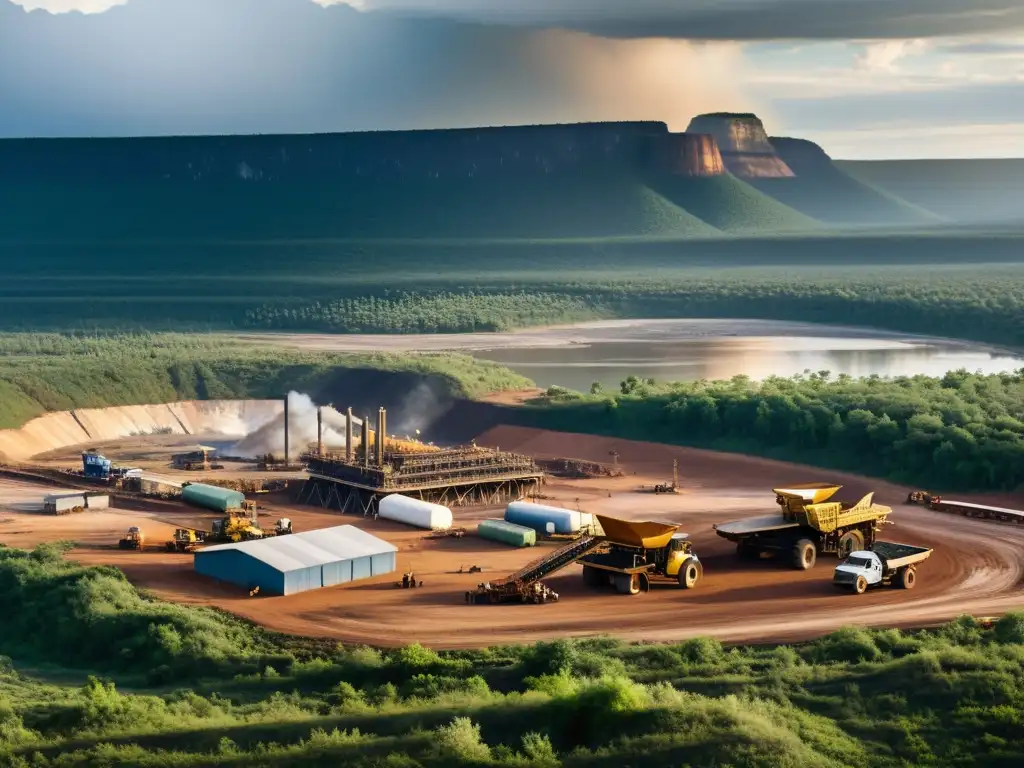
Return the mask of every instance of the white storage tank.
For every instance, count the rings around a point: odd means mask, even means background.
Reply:
[[[583,531],[592,531],[594,526],[594,519],[591,514],[569,509],[520,501],[514,501],[507,506],[504,518],[507,522],[531,528],[541,534],[573,535]]]
[[[446,530],[451,528],[453,523],[453,516],[451,510],[441,505],[431,503],[398,494],[391,494],[381,499],[379,503],[379,517],[428,530]]]

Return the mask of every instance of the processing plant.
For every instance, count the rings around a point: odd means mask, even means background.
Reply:
[[[525,497],[536,491],[544,474],[531,457],[474,446],[443,449],[413,441],[405,441],[387,437],[387,417],[385,408],[378,409],[377,431],[369,429],[370,417],[364,417],[358,441],[354,433],[355,419],[347,408],[345,449],[343,453],[326,452],[319,434],[317,445],[301,457],[310,475],[299,497],[300,502],[366,516],[377,514],[381,498],[395,493],[448,507],[475,504],[498,504]]]

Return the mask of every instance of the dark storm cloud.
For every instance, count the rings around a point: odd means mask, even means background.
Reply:
[[[613,37],[673,37],[698,40],[770,40],[801,39],[837,40],[865,38],[882,39],[930,37],[989,33],[1024,27],[1024,1],[1020,0],[363,0],[362,5],[368,9],[448,15],[457,18],[522,26],[568,28]]]
[[[410,19],[357,11],[344,5],[323,8],[307,0],[134,0],[97,15],[31,13],[0,0],[0,136],[208,133],[302,132],[621,119],[685,119],[700,110],[743,106],[718,98],[732,90],[716,86],[718,62],[710,66],[687,43],[613,42],[557,31],[538,31],[458,22],[442,18]]]

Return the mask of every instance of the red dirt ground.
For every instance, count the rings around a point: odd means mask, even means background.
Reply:
[[[210,517],[176,504],[154,504],[143,510],[84,514],[59,518],[9,510],[13,483],[0,483],[0,543],[26,547],[45,540],[71,538],[83,544],[70,555],[81,562],[120,566],[133,582],[168,600],[220,607],[283,632],[379,645],[419,642],[435,648],[460,648],[570,636],[612,635],[631,640],[675,640],[699,634],[736,642],[783,641],[809,638],[844,625],[906,626],[935,624],[968,612],[982,617],[1024,607],[1024,528],[966,519],[902,504],[909,489],[856,476],[747,457],[629,441],[500,426],[483,434],[476,442],[543,457],[567,457],[606,462],[611,449],[617,449],[626,477],[571,481],[551,480],[542,492],[554,503],[634,519],[667,519],[684,524],[704,564],[705,578],[694,591],[654,585],[650,594],[628,597],[583,588],[579,566],[570,566],[546,582],[562,596],[556,605],[466,606],[463,593],[483,580],[505,576],[555,545],[519,551],[475,538],[430,540],[423,533],[392,523],[347,517],[292,505],[287,499],[273,496],[263,498],[265,523],[287,515],[298,531],[342,524],[355,524],[399,546],[397,575],[292,596],[248,598],[244,591],[193,574],[190,555],[118,552],[115,539],[130,525],[141,525],[152,541],[166,538],[175,524],[201,525]],[[800,573],[772,560],[750,563],[736,560],[733,545],[714,534],[711,524],[775,510],[772,486],[819,480],[845,484],[840,496],[853,500],[873,489],[877,501],[895,508],[884,539],[936,547],[913,592],[882,589],[859,596],[836,592],[830,582],[835,559],[823,556],[813,570]],[[683,492],[675,496],[643,494],[638,487],[670,479],[673,458],[678,459]],[[455,510],[457,524],[472,528],[481,518],[502,516],[502,508]],[[425,584],[421,590],[396,589],[395,579],[410,568]],[[483,574],[456,573],[471,564],[483,566]],[[1003,498],[1002,503],[1020,506],[1020,499]]]

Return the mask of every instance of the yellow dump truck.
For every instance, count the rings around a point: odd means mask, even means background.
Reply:
[[[476,591],[466,593],[466,601],[470,603],[541,602],[558,599],[558,595],[543,585],[540,581],[575,562],[583,564],[583,580],[589,587],[614,586],[620,594],[633,595],[649,591],[651,581],[657,579],[673,582],[683,589],[694,588],[703,574],[703,568],[688,539],[688,535],[678,531],[679,525],[645,521],[626,521],[595,514],[603,534],[578,539],[533,562],[506,578],[479,584]]]
[[[835,554],[842,558],[853,552],[869,548],[873,545],[877,534],[892,511],[891,507],[873,503],[873,493],[869,493],[854,504],[830,500],[843,486],[826,483],[808,483],[773,489],[782,513],[714,525],[716,534],[736,543],[738,556],[757,559],[765,552],[787,556],[796,569],[805,570],[813,567],[818,554]]]
[[[176,552],[191,553],[195,551],[200,543],[203,543],[205,539],[204,533],[193,529],[183,528],[175,529],[174,538],[165,543],[165,549],[169,552]]]

